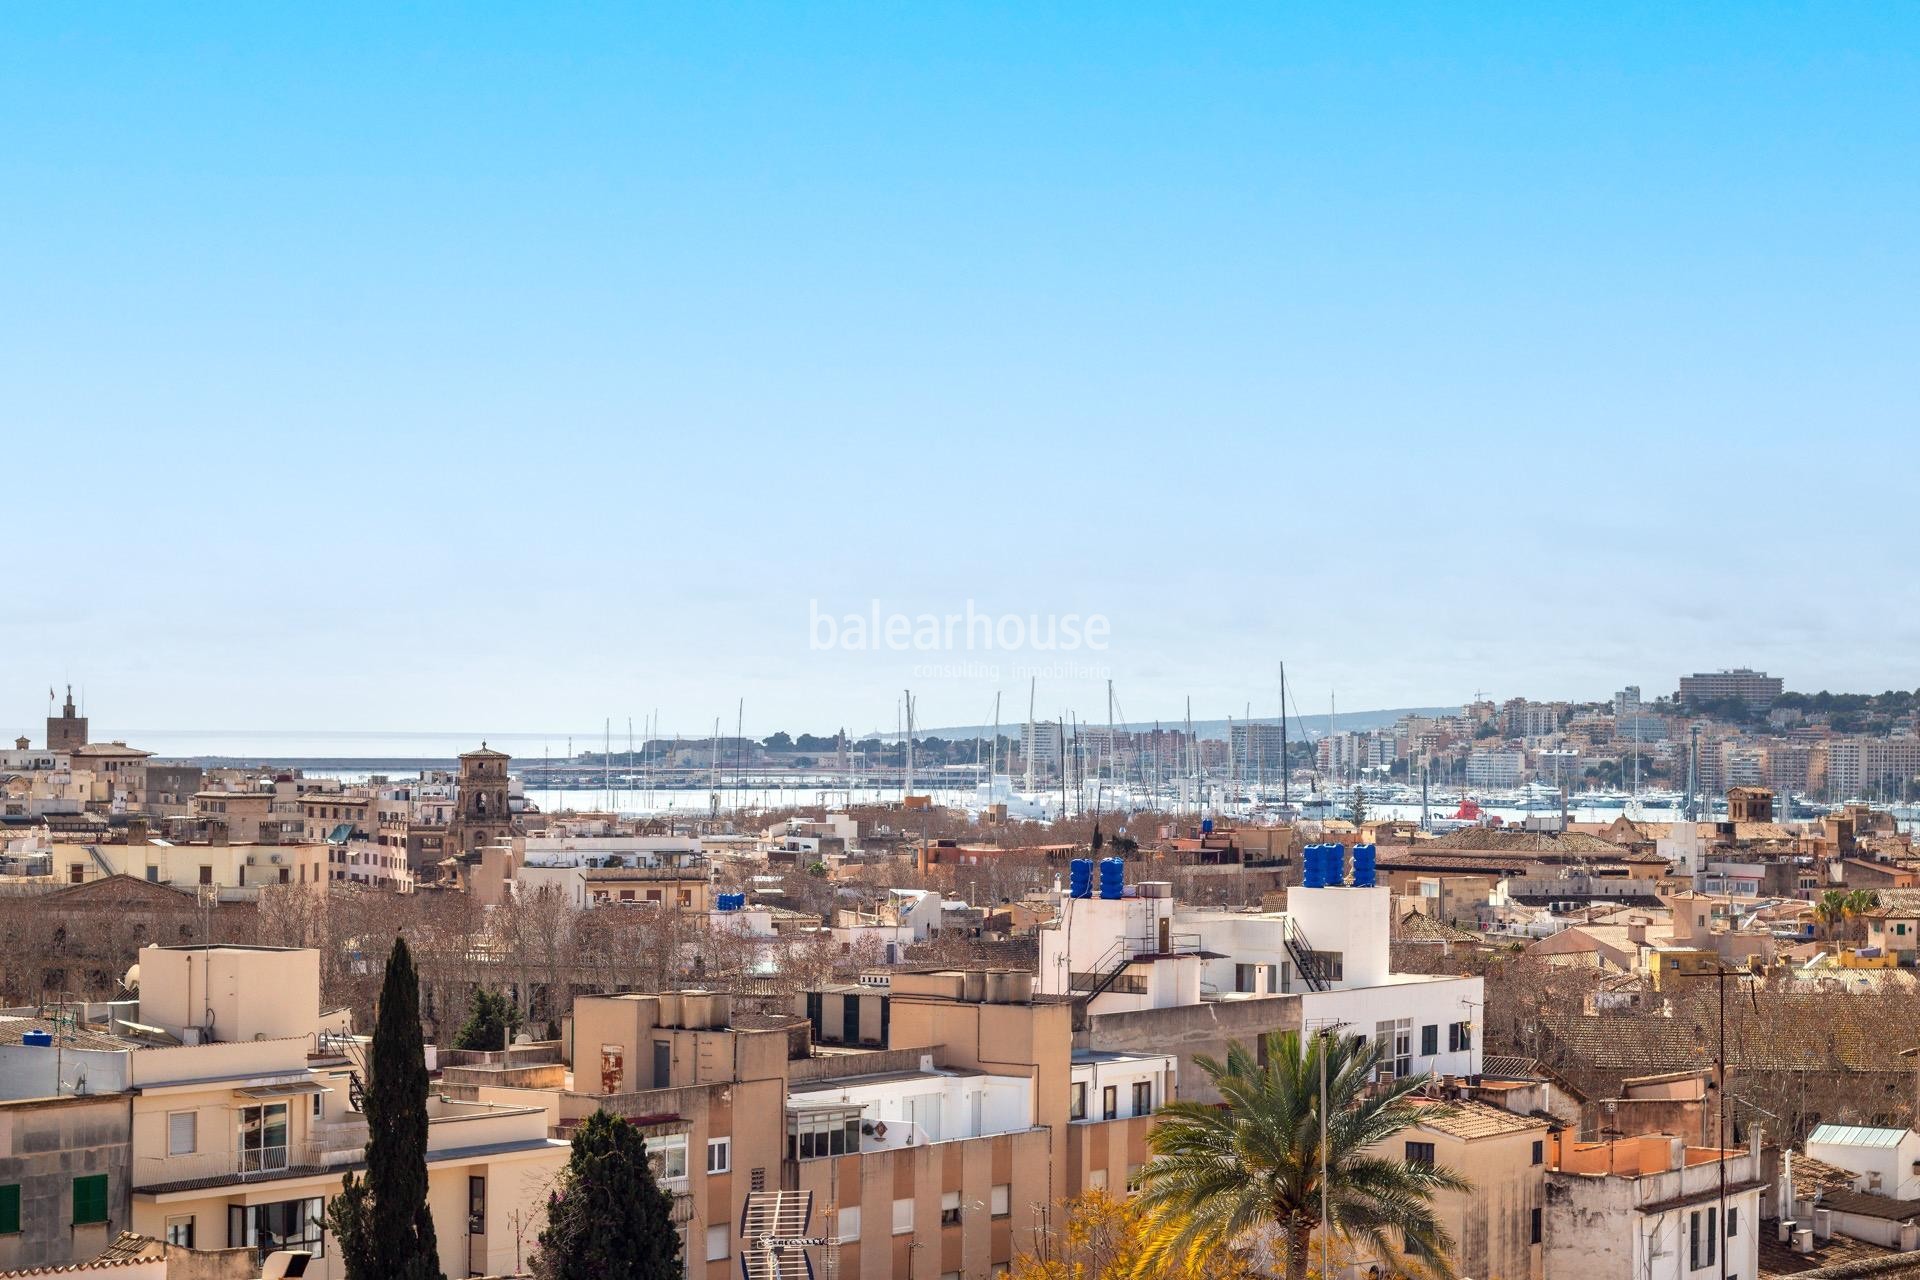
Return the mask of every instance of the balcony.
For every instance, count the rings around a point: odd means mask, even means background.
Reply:
[[[343,1160],[338,1158],[342,1153],[328,1151],[329,1142],[322,1138],[309,1141],[273,1146],[238,1148],[179,1155],[141,1157],[134,1161],[132,1185],[135,1190],[150,1190],[189,1184],[247,1183],[324,1172],[334,1163],[343,1163],[360,1157],[360,1149],[354,1149]]]

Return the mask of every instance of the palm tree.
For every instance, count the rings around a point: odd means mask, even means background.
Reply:
[[[1287,1280],[1305,1280],[1324,1195],[1331,1231],[1391,1258],[1396,1233],[1436,1276],[1451,1277],[1451,1238],[1431,1211],[1435,1191],[1468,1189],[1468,1183],[1448,1169],[1375,1155],[1372,1149],[1414,1124],[1424,1109],[1409,1097],[1429,1080],[1423,1075],[1370,1086],[1382,1047],[1372,1041],[1319,1032],[1304,1047],[1299,1031],[1266,1036],[1265,1066],[1242,1043],[1231,1046],[1225,1065],[1202,1055],[1195,1060],[1225,1101],[1217,1106],[1185,1101],[1166,1105],[1148,1139],[1154,1157],[1142,1171],[1141,1205],[1151,1226],[1136,1275],[1170,1262],[1220,1255],[1264,1231],[1280,1236]],[[1321,1083],[1324,1063],[1327,1135],[1323,1177]]]
[[[1842,890],[1830,889],[1824,893],[1814,906],[1814,915],[1817,922],[1824,927],[1828,936],[1833,936],[1834,926],[1845,919],[1847,912],[1846,902],[1848,894]]]

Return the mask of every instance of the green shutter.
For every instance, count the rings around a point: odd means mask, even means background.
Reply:
[[[73,1186],[73,1221],[75,1225],[103,1223],[108,1219],[107,1205],[108,1179],[105,1173],[74,1178]]]
[[[20,1186],[16,1184],[0,1186],[0,1234],[14,1234],[20,1232]]]

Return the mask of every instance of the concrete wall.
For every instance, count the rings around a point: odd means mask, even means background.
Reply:
[[[1301,996],[1287,995],[1091,1016],[1074,1041],[1076,1047],[1122,1052],[1172,1054],[1177,1058],[1178,1096],[1183,1099],[1212,1103],[1220,1099],[1194,1061],[1195,1055],[1208,1055],[1224,1061],[1230,1044],[1238,1041],[1251,1047],[1257,1038],[1270,1032],[1301,1029]]]
[[[306,948],[237,947],[185,948],[149,946],[140,950],[140,1022],[163,1027],[177,1035],[211,1020],[215,1040],[236,1041],[312,1035],[319,1025],[319,951]]]
[[[123,1094],[80,1098],[38,1099],[0,1105],[0,1184],[18,1184],[21,1189],[21,1233],[0,1237],[0,1269],[59,1266],[91,1259],[130,1224],[129,1201],[130,1184],[129,1099]],[[75,1177],[101,1173],[108,1174],[108,1222],[76,1227],[72,1222],[72,1190]]]
[[[125,1051],[80,1050],[68,1047],[57,1052],[54,1048],[10,1044],[0,1046],[0,1100],[48,1097],[57,1095],[118,1093],[127,1087],[128,1055]]]

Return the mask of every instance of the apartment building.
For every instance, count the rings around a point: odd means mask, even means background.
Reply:
[[[1611,1280],[1688,1280],[1706,1274],[1745,1278],[1758,1276],[1761,1197],[1769,1183],[1763,1171],[1758,1127],[1748,1147],[1728,1149],[1689,1145],[1684,1137],[1654,1134],[1583,1143],[1567,1130],[1548,1134],[1547,1207],[1542,1256],[1546,1275]]]
[[[128,1224],[128,1178],[130,1158],[129,1095],[109,1086],[81,1093],[56,1091],[52,1081],[56,1054],[51,1046],[21,1041],[33,1028],[0,1027],[0,1271],[58,1268],[92,1259]]]
[[[318,1256],[306,1275],[331,1280],[342,1274],[322,1223],[344,1173],[363,1163],[367,1121],[357,1108],[367,1043],[351,1036],[345,1013],[319,1009],[319,952],[308,949],[242,946],[150,947],[141,949],[137,1008],[99,1007],[106,1024],[67,1032],[58,1043],[0,1043],[0,1091],[32,1088],[71,1105],[78,1094],[112,1103],[82,1125],[53,1130],[64,1166],[20,1183],[19,1199],[39,1213],[71,1213],[67,1261],[90,1257],[121,1229],[195,1249],[309,1249]],[[547,1109],[542,1105],[428,1096],[428,1191],[445,1273],[455,1277],[517,1270],[536,1234],[548,1187],[567,1157],[566,1145],[549,1138]],[[35,1248],[59,1247],[62,1241],[36,1217]],[[0,1157],[0,1188],[15,1171]]]
[[[570,835],[528,836],[494,842],[481,848],[470,872],[470,888],[483,903],[501,902],[511,881],[513,892],[525,895],[551,889],[575,907],[650,904],[703,913],[713,906],[711,865],[697,836]]]
[[[1372,1149],[1375,1156],[1448,1169],[1470,1182],[1469,1191],[1436,1191],[1433,1200],[1434,1215],[1456,1242],[1452,1260],[1458,1275],[1516,1280],[1543,1280],[1547,1150],[1552,1125],[1548,1120],[1470,1099],[1452,1098],[1423,1107],[1421,1117],[1413,1126]]]
[[[627,1116],[640,1126],[684,1237],[689,1275],[719,1280],[741,1274],[741,1213],[753,1191],[786,1189],[812,1192],[811,1234],[830,1242],[810,1251],[815,1271],[879,1280],[900,1276],[988,1276],[1004,1273],[1060,1200],[1092,1185],[1119,1187],[1145,1161],[1145,1130],[1173,1084],[1167,1055],[1084,1055],[1073,1050],[1070,1003],[1034,996],[1030,973],[940,969],[886,974],[873,982],[798,994],[788,1015],[736,1012],[730,995],[697,991],[581,997],[568,1021],[562,1061],[530,1063],[527,1050],[512,1050],[485,1064],[450,1063],[442,1075],[450,1093],[506,1103],[539,1100],[562,1132],[597,1108]]]
[[[196,792],[191,798],[189,817],[205,823],[218,823],[231,843],[300,843],[307,830],[300,804],[282,798],[270,789],[249,790],[205,790]]]
[[[324,885],[327,876],[326,846],[302,843],[239,844],[227,842],[221,833],[206,842],[182,843],[150,839],[135,829],[122,841],[81,845],[56,843],[52,847],[52,872],[63,884],[82,884],[118,874],[197,893],[209,890],[221,903],[257,899],[261,888],[268,885]]]
[[[1750,709],[1765,712],[1784,690],[1784,680],[1752,669],[1740,668],[1708,673],[1696,673],[1679,677],[1675,701],[1683,705],[1737,698],[1745,702]]]
[[[1477,748],[1469,752],[1465,764],[1465,775],[1468,785],[1479,788],[1506,789],[1518,786],[1524,769],[1524,754],[1517,750]]]
[[[1125,885],[1120,864],[1111,859],[1097,889],[1081,870],[1061,894],[1055,921],[1041,930],[1037,990],[1075,1007],[1075,1047],[1099,1051],[1172,1055],[1176,1096],[1214,1101],[1192,1059],[1199,1053],[1222,1059],[1233,1042],[1255,1043],[1270,1031],[1340,1029],[1380,1041],[1385,1072],[1477,1075],[1481,1052],[1476,1031],[1485,991],[1480,978],[1395,973],[1391,968],[1392,890],[1371,882],[1371,868],[1356,873],[1360,882],[1289,887],[1284,911],[1182,908],[1164,881]]]
[[[1064,730],[1059,721],[1029,721],[1022,726],[1021,747],[1022,760],[1030,763],[1035,772],[1050,774],[1058,771],[1064,757]]]

